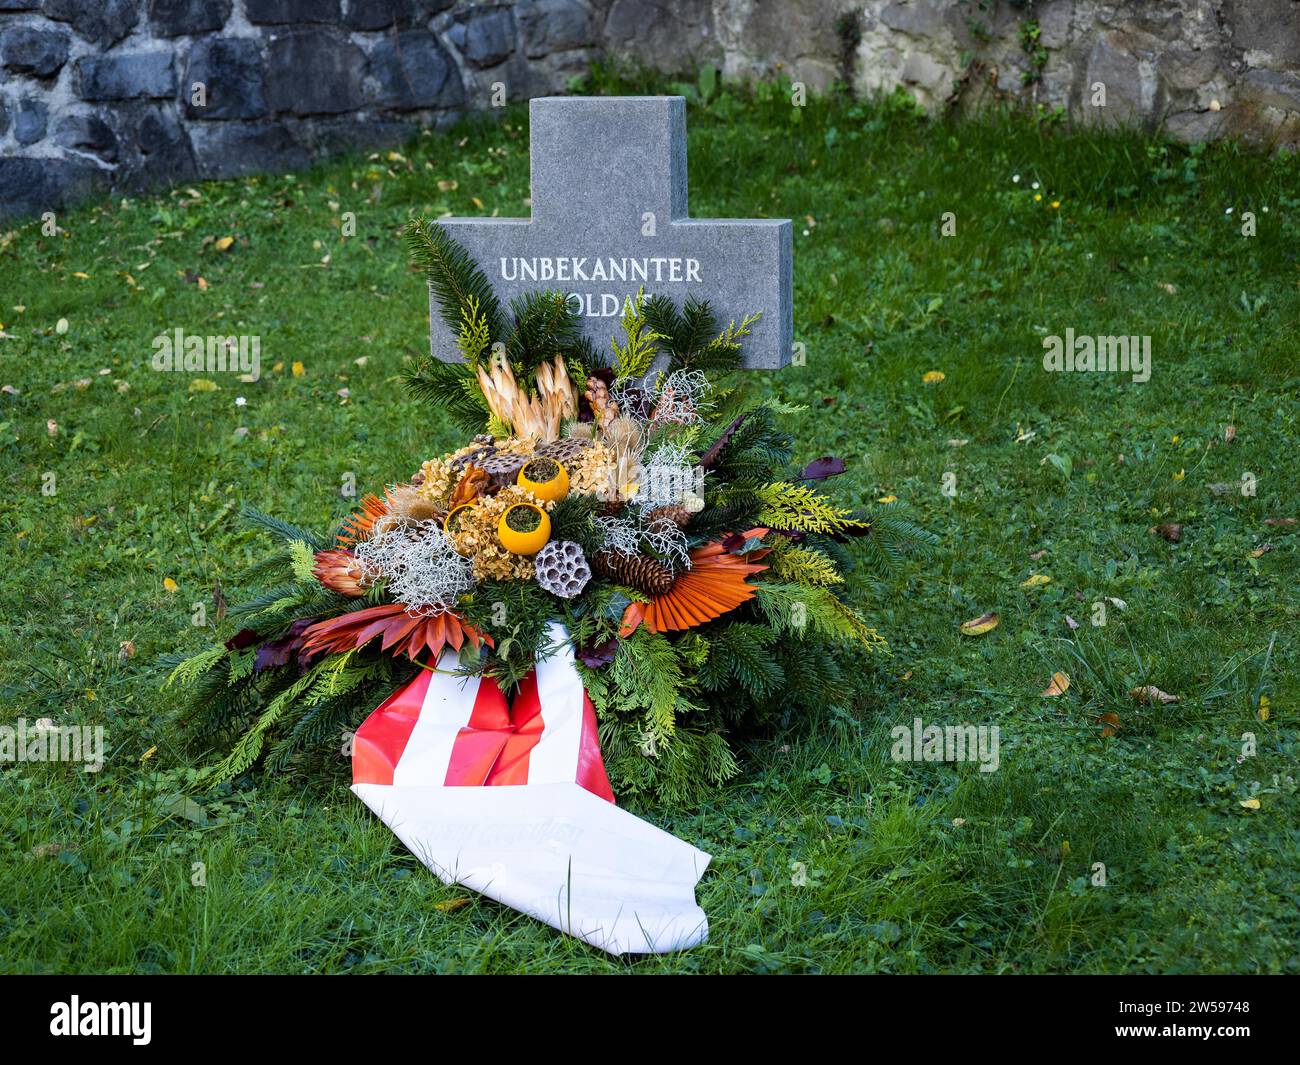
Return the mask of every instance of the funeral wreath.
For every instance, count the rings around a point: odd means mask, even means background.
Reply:
[[[621,332],[604,352],[580,335],[579,310],[562,291],[538,291],[502,306],[480,268],[437,223],[415,219],[406,234],[462,361],[416,360],[405,375],[412,396],[436,406],[467,434],[463,447],[429,459],[407,480],[367,496],[334,530],[318,531],[246,508],[245,516],[280,544],[246,576],[266,586],[230,611],[239,628],[226,640],[187,658],[174,657],[168,682],[187,685],[186,716],[202,739],[227,752],[207,773],[213,781],[240,775],[259,763],[281,770],[305,765],[314,751],[337,751],[340,737],[422,669],[436,669],[452,648],[463,674],[490,676],[505,691],[520,683],[564,631],[597,714],[601,748],[614,790],[692,804],[739,771],[732,741],[818,705],[851,709],[863,680],[863,657],[887,651],[886,641],[845,594],[845,572],[860,565],[872,574],[908,550],[929,548],[933,537],[890,513],[860,513],[835,503],[819,486],[846,469],[837,457],[792,467],[792,441],[778,422],[802,408],[748,397],[739,379],[742,344],[762,310],[723,323],[708,302],[637,292],[622,305]]]

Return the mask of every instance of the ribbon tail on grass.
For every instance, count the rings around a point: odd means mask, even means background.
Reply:
[[[695,946],[707,938],[707,918],[694,899],[695,886],[707,867],[711,856],[615,805],[598,746],[594,710],[573,664],[572,650],[567,645],[538,664],[509,707],[494,680],[453,675],[455,652],[445,650],[438,672],[423,672],[373,712],[356,732],[353,751],[354,792],[444,883],[458,883],[610,953],[662,953]],[[566,637],[558,624],[552,634],[557,645]]]

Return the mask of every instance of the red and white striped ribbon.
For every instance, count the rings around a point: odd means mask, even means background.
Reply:
[[[707,854],[616,807],[600,751],[594,707],[583,689],[563,627],[553,623],[548,634],[558,650],[539,662],[510,703],[493,679],[456,676],[457,656],[448,649],[435,671],[425,671],[379,706],[356,731],[353,747],[353,789],[443,881],[462,883],[610,952],[662,952],[695,945],[707,936],[707,919],[694,901],[694,887],[710,860]]]
[[[447,672],[426,671],[376,709],[356,732],[353,749],[353,784],[493,786],[573,781],[611,802],[615,801],[601,758],[594,707],[578,680],[569,645],[540,663],[524,681],[511,704],[492,677],[470,681]]]

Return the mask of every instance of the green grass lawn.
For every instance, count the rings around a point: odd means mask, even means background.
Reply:
[[[0,436],[4,493],[0,714],[105,726],[107,763],[97,775],[65,763],[0,767],[0,969],[7,971],[1300,972],[1300,830],[1296,566],[1300,510],[1300,166],[1297,160],[1060,130],[997,117],[965,125],[926,122],[901,103],[821,99],[795,110],[775,85],[690,108],[690,204],[696,217],[786,216],[795,219],[795,330],[808,358],[757,384],[810,410],[793,421],[801,460],[834,453],[850,463],[837,488],[854,505],[884,499],[944,539],[939,552],[852,596],[892,643],[892,656],[864,662],[874,695],[852,715],[827,712],[744,747],[744,773],[702,810],[633,804],[634,811],[715,855],[697,894],[712,923],[708,944],[678,956],[615,960],[478,896],[440,884],[350,794],[344,757],[329,774],[275,779],[256,773],[187,800],[187,783],[217,752],[194,749],[152,663],[161,652],[200,649],[263,542],[236,522],[241,501],[305,525],[327,525],[349,509],[339,489],[350,471],[362,491],[408,476],[423,459],[458,445],[456,431],[403,395],[399,366],[427,343],[427,299],[399,235],[410,214],[527,214],[527,111],[304,173],[205,183],[72,211],[52,237],[34,220],[0,235]],[[178,326],[190,333],[260,335],[262,379],[153,372],[151,339]],[[891,761],[889,729],[919,716],[927,723],[999,726],[1000,768]],[[1044,372],[1042,338],[1075,334],[1151,336],[1151,377]],[[1181,697],[1169,705],[1140,706],[1126,693],[1148,683]],[[988,611],[1001,615],[996,630],[964,637],[960,624]],[[1072,679],[1063,697],[1040,695],[1057,669]],[[1177,543],[1149,531],[1168,522],[1184,526]],[[1119,715],[1118,734],[1102,737],[1105,713]],[[341,237],[344,212],[355,212],[356,236]]]

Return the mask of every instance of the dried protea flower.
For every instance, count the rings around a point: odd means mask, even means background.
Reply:
[[[365,581],[363,569],[356,557],[351,551],[339,549],[329,549],[316,552],[313,574],[324,587],[343,595],[351,597],[360,597],[366,593],[368,585]]]
[[[414,486],[396,486],[391,491],[390,514],[395,518],[415,521],[440,519],[447,511]]]

